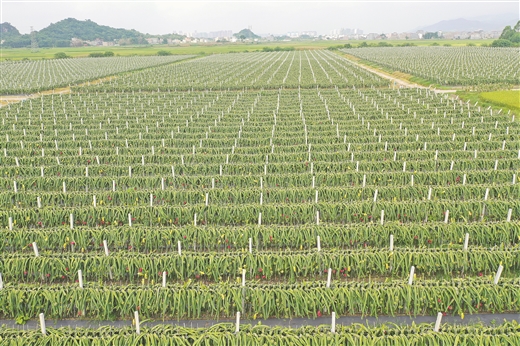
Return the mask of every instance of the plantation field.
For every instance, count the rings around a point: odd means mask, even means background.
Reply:
[[[188,55],[184,56],[129,57],[123,58],[94,58],[72,59],[62,59],[31,61],[4,62],[0,64],[0,73],[2,76],[0,83],[0,95],[35,93],[41,91],[68,86],[128,71],[143,69],[148,67],[169,64],[173,62],[192,57]]]
[[[439,85],[474,86],[485,84],[501,84],[520,85],[520,76],[518,70],[518,48],[494,48],[472,47],[391,47],[384,48],[343,49],[342,52],[379,65],[388,69],[400,71],[420,78],[424,81]]]
[[[285,52],[214,55],[128,72],[98,84],[73,87],[71,94],[50,94],[1,108],[0,149],[0,319],[35,319],[42,312],[47,319],[126,320],[129,328],[67,329],[48,328],[47,334],[3,328],[0,332],[0,342],[11,346],[30,339],[39,342],[116,344],[125,343],[231,345],[246,344],[315,345],[351,342],[370,344],[455,344],[517,344],[519,323],[510,320],[500,326],[458,326],[425,324],[409,326],[333,326],[334,316],[468,316],[483,313],[518,313],[520,307],[520,127],[516,113],[483,107],[420,88],[390,89],[387,81],[328,50],[306,50]],[[250,320],[330,317],[331,325],[298,329],[230,324],[237,317]],[[136,315],[143,320],[209,319],[228,322],[204,329],[167,326],[137,328]]]

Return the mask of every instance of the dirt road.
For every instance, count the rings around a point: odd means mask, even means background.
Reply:
[[[363,64],[359,62],[360,59],[348,54],[343,54],[342,56],[349,60],[352,63],[358,66],[379,76],[389,80],[392,82],[392,87],[401,88],[417,88],[428,89],[432,90],[436,93],[454,93],[458,90],[453,90],[431,89],[431,88],[413,83],[386,72]]]
[[[4,95],[0,96],[0,108],[8,105],[9,104],[15,103],[32,98],[38,98],[43,95],[62,94],[69,94],[71,91],[70,87],[65,87],[63,88],[56,88],[52,90],[48,90],[32,94],[12,95]],[[97,84],[107,80],[111,80],[113,78],[117,78],[114,76],[110,76],[102,78],[96,80],[85,82],[74,86],[92,85]]]

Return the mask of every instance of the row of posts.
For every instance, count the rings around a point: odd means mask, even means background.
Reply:
[[[69,213],[69,221],[70,229],[74,229],[74,215]],[[14,223],[12,217],[8,217],[8,226],[9,230],[13,230]],[[450,211],[446,210],[444,214],[444,223],[448,224],[449,220]],[[509,208],[507,213],[506,222],[510,222],[512,215],[512,208]],[[385,214],[384,210],[381,210],[380,219],[380,224],[383,225],[384,221]],[[316,211],[316,225],[319,225],[320,221],[320,215],[319,211]],[[128,225],[132,228],[132,216],[129,212],[128,217]],[[262,225],[262,213],[260,212],[258,216],[258,225]],[[194,217],[193,222],[194,226],[197,226],[197,213],[194,213]],[[153,197],[154,196],[150,195],[150,204],[154,203],[153,202]],[[93,201],[95,207],[96,204],[96,197],[94,195]],[[208,196],[206,193],[206,205],[208,205]],[[41,202],[38,196],[38,202],[40,208],[41,206]],[[485,215],[484,214],[484,210],[481,216]]]

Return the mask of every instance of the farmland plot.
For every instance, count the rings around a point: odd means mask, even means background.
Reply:
[[[134,57],[92,58],[62,59],[45,60],[0,62],[0,74],[2,78],[0,81],[0,95],[22,94],[31,93],[67,86],[128,71],[136,70],[166,64],[188,58],[193,57],[188,55],[174,56]]]
[[[442,85],[453,85],[474,86],[482,84],[491,84],[502,83],[516,85],[520,84],[520,75],[518,67],[520,62],[519,48],[454,47],[387,47],[381,48],[346,49],[341,51],[365,60],[376,63],[384,67],[414,75]]]
[[[330,52],[305,52],[242,54],[205,58],[131,73],[101,85],[77,88],[73,94],[44,96],[2,109],[0,190],[1,260],[0,318],[11,319],[44,313],[47,318],[131,319],[137,312],[144,319],[233,319],[238,311],[246,319],[339,316],[422,315],[514,312],[520,310],[520,181],[520,127],[514,114],[472,106],[423,89],[387,90],[384,82]],[[274,328],[259,336],[256,327],[246,327],[235,337],[232,326],[221,325],[206,343],[211,345],[262,342],[290,344],[294,331]],[[514,340],[519,325],[512,323],[486,331],[483,327],[465,330],[461,337],[470,342]],[[300,333],[310,343],[358,340],[356,327],[338,327],[335,334],[311,327]],[[442,337],[428,325],[403,330],[399,335],[422,332],[418,344],[437,337],[449,344],[458,332],[457,327],[442,326]],[[147,337],[190,335],[188,345],[202,339],[212,330],[146,329]],[[117,329],[95,332],[119,340],[130,340]],[[383,326],[367,332],[386,338]],[[21,336],[13,331],[9,341]],[[71,337],[82,339],[82,330]],[[54,331],[64,338],[67,331]]]
[[[328,51],[304,51],[296,52],[259,53],[214,55],[201,59],[195,59],[181,64],[167,65],[151,70],[145,70],[94,86],[86,86],[80,90],[93,92],[126,91],[183,91],[188,90],[197,91],[231,89],[230,90],[290,88],[331,87],[369,87],[388,86],[389,82],[377,76]]]

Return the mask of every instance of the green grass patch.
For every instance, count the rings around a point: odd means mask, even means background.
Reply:
[[[172,54],[194,54],[198,55],[213,54],[218,54],[262,51],[265,46],[272,49],[279,47],[283,48],[292,47],[297,50],[310,49],[325,49],[334,45],[342,45],[349,43],[355,47],[364,41],[358,40],[332,41],[328,40],[306,41],[283,41],[244,43],[240,42],[234,43],[216,43],[218,42],[195,44],[185,44],[177,46],[161,45],[93,47],[94,46],[80,47],[41,48],[36,52],[32,52],[30,48],[2,48],[0,52],[0,61],[4,60],[41,59],[52,59],[56,53],[62,52],[71,57],[87,57],[92,53],[103,53],[109,50],[118,56],[147,55],[157,55],[157,51],[166,51]],[[440,45],[447,44],[454,46],[465,46],[470,43],[477,45],[490,44],[493,40],[439,40],[435,41],[429,40],[386,40],[385,42],[394,45],[400,45],[404,43],[412,43],[418,46],[428,46],[435,42],[439,43]],[[369,42],[380,42],[378,41],[366,41]]]
[[[520,110],[520,90],[501,90],[503,91],[484,92],[479,95],[482,100],[496,104],[502,106],[518,110]]]
[[[520,110],[520,107],[518,107],[518,103],[519,91],[502,90],[494,92],[464,91],[462,90],[455,93],[464,101],[470,101],[471,104],[475,104],[477,102],[482,107],[486,107],[490,106],[494,109],[502,108],[504,112],[510,111],[517,114]],[[498,101],[493,100],[482,97],[482,94],[507,94],[510,92],[516,93],[517,99],[516,103],[517,107],[509,105],[502,104]]]

